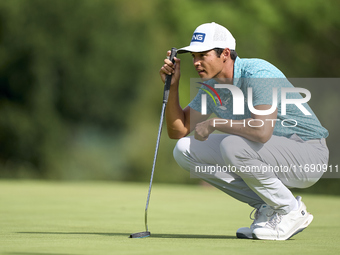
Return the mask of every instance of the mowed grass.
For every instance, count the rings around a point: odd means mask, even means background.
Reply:
[[[16,255],[47,254],[55,255],[80,254],[244,254],[340,254],[340,197],[313,195],[304,195],[303,200],[314,217],[314,221],[306,230],[287,241],[236,240],[235,233],[238,227],[247,226],[251,223],[249,216],[251,209],[248,205],[238,202],[212,187],[154,184],[151,197],[148,218],[151,237],[139,239],[129,239],[131,233],[144,231],[144,211],[148,187],[147,183],[138,184],[107,182],[87,182],[83,183],[19,181],[0,181],[0,254]]]

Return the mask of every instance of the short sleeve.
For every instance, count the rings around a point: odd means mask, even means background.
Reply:
[[[201,89],[200,88],[197,94],[194,98],[189,104],[189,107],[199,112],[201,112],[202,94],[205,94],[205,92]],[[212,112],[212,111],[208,105],[209,105],[208,103],[207,108],[207,114],[211,114]],[[203,87],[202,85],[201,88]]]

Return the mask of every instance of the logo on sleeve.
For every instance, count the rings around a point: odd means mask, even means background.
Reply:
[[[203,44],[205,37],[205,35],[207,34],[203,33],[194,33],[192,38],[191,42],[202,42]]]

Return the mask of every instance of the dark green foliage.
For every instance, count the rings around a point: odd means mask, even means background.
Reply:
[[[100,0],[61,0],[57,1],[35,0],[0,1],[0,176],[60,179],[106,179],[144,181],[149,180],[160,115],[163,85],[160,80],[158,73],[168,48],[186,46],[195,27],[202,23],[214,21],[226,26],[234,35],[237,41],[237,52],[240,57],[254,57],[266,59],[278,67],[289,77],[337,77],[340,64],[340,21],[338,14],[340,3],[336,1],[302,0],[274,1],[264,0],[220,1],[174,0],[170,2],[155,0],[132,0],[122,1]],[[339,137],[336,132],[339,122],[335,117],[339,92],[325,88],[319,101],[313,97],[313,107],[323,123],[331,132],[329,142],[332,164],[339,163],[337,144]],[[189,179],[189,174],[180,169],[172,158],[172,150],[175,142],[168,139],[164,129],[156,170],[155,181],[193,183],[199,180]],[[184,107],[189,101],[189,79],[196,77],[189,55],[182,55],[181,103]],[[332,188],[333,192],[340,192],[338,188]]]

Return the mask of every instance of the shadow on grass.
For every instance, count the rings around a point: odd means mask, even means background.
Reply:
[[[10,252],[6,253],[1,253],[4,255],[70,255],[72,254],[56,253],[44,253],[28,252]]]
[[[236,236],[218,235],[207,235],[201,234],[203,235],[193,234],[155,234],[151,233],[151,236],[147,238],[170,238],[191,239],[237,239]],[[133,233],[112,233],[84,232],[18,232],[16,233],[23,234],[33,234],[54,235],[93,235],[112,236],[126,236],[127,238]]]

